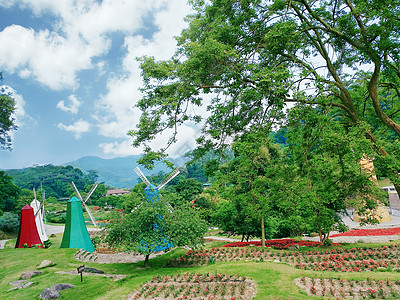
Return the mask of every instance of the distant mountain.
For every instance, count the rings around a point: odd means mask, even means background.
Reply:
[[[138,165],[137,161],[142,155],[131,155],[133,156],[119,157],[111,159],[105,159],[95,156],[87,156],[65,164],[78,168],[85,172],[89,170],[93,170],[97,171],[99,176],[98,181],[117,188],[131,188],[139,182],[138,177],[134,171],[134,170]],[[141,169],[146,176],[158,174],[161,171],[168,173],[172,171],[163,164],[158,163],[153,170],[149,171],[141,167]]]

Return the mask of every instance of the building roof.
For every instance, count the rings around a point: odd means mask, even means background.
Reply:
[[[109,190],[106,192],[106,196],[114,195],[115,196],[128,194],[132,193],[128,190],[120,189],[111,189],[113,190]]]

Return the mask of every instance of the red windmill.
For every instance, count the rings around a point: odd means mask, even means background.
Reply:
[[[40,238],[39,234],[37,230],[35,219],[33,208],[29,205],[25,205],[21,210],[21,215],[19,231],[17,241],[15,248],[23,248],[24,243],[29,247],[40,244],[43,249],[43,245]]]

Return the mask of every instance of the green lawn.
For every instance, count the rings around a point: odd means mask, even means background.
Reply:
[[[388,278],[395,280],[400,280],[400,273],[378,272],[346,273],[320,272],[300,270],[282,263],[264,262],[247,262],[241,261],[226,263],[218,263],[205,266],[189,268],[163,268],[166,262],[173,257],[186,253],[185,249],[176,249],[164,255],[158,257],[150,261],[151,268],[141,269],[142,263],[132,264],[108,264],[86,263],[87,266],[99,269],[111,274],[128,274],[126,278],[116,282],[111,279],[95,276],[84,276],[84,283],[80,282],[80,276],[55,274],[55,271],[67,271],[74,270],[83,263],[74,260],[73,256],[77,249],[59,249],[61,234],[51,239],[54,244],[50,249],[13,249],[15,241],[9,241],[5,249],[0,251],[0,292],[4,299],[36,299],[43,289],[55,283],[69,283],[77,287],[59,292],[63,299],[80,299],[84,298],[91,299],[124,299],[131,292],[149,280],[157,274],[170,275],[181,272],[224,272],[230,274],[238,274],[249,277],[257,282],[257,295],[255,299],[275,299],[280,297],[284,299],[311,299],[293,283],[294,279],[303,275],[328,278],[340,276],[344,279],[365,279],[369,277],[384,280]],[[9,283],[20,278],[21,273],[28,270],[34,270],[45,258],[54,261],[57,265],[44,269],[44,273],[30,279],[36,283],[25,289],[6,292],[11,287]],[[223,243],[214,243],[209,246],[219,246]],[[365,247],[370,245],[361,244]],[[315,300],[321,297],[314,297]]]

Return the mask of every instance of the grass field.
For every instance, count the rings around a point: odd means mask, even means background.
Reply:
[[[176,249],[164,255],[158,257],[150,261],[151,268],[142,268],[143,263],[109,264],[86,263],[87,266],[102,270],[108,274],[127,274],[128,276],[121,280],[115,282],[109,278],[84,275],[84,282],[80,283],[80,277],[75,275],[63,275],[54,273],[58,271],[73,271],[83,263],[74,259],[73,256],[77,249],[59,249],[61,233],[52,239],[53,245],[48,249],[13,249],[15,241],[9,241],[4,250],[0,250],[0,293],[4,299],[37,299],[43,289],[55,283],[69,283],[77,287],[59,292],[63,299],[124,299],[133,291],[158,274],[165,276],[170,276],[177,273],[190,272],[204,273],[209,272],[217,272],[231,274],[239,274],[253,279],[257,285],[257,294],[254,299],[320,299],[322,298],[309,296],[294,284],[294,279],[302,276],[327,278],[332,277],[346,279],[354,279],[361,280],[371,278],[382,280],[400,280],[400,272],[357,272],[353,273],[333,272],[319,272],[298,269],[283,263],[265,262],[247,262],[243,261],[229,262],[219,262],[205,266],[188,268],[165,268],[164,266],[169,259],[182,255],[188,250]],[[35,284],[25,289],[7,292],[10,282],[20,279],[20,275],[25,271],[34,270],[45,259],[52,260],[57,265],[43,269],[44,273],[30,279]],[[360,244],[364,247],[382,246],[382,244],[377,245],[369,244]],[[214,243],[206,247],[220,246],[224,243]],[[290,251],[288,250],[272,250],[279,252]],[[346,245],[345,247],[353,247],[358,245]]]

